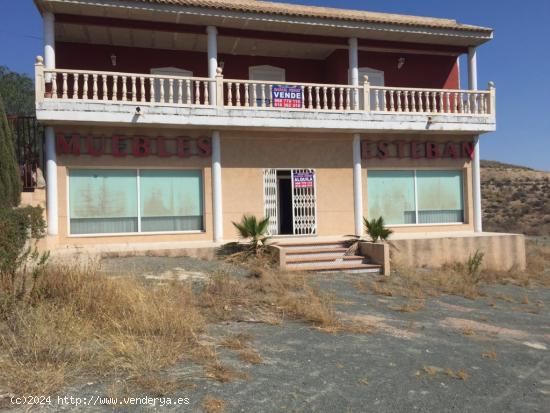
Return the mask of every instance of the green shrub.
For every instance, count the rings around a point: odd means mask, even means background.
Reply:
[[[379,239],[385,241],[393,232],[393,231],[385,227],[383,216],[378,218],[374,218],[369,221],[365,218],[363,218],[364,222],[365,229],[367,233],[371,238],[373,242],[377,242]]]
[[[0,195],[0,207],[14,207],[19,205],[20,201],[21,185],[18,166],[15,154],[12,132],[7,120],[1,95],[0,97]]]
[[[268,237],[266,235],[269,223],[269,217],[259,219],[252,215],[243,215],[239,223],[233,222],[233,224],[237,230],[241,238],[246,239],[250,239],[250,245],[257,253],[262,245],[263,246]]]
[[[0,208],[0,306],[19,299],[34,288],[34,284],[40,272],[48,257],[48,253],[39,253],[36,245],[38,240],[45,236],[45,224],[42,208],[29,206],[22,208]],[[29,277],[31,282],[29,287]]]

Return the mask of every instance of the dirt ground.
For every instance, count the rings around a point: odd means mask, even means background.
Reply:
[[[231,333],[246,333],[251,337],[249,345],[261,355],[261,362],[257,364],[243,361],[236,351],[221,347],[217,349],[223,362],[244,373],[242,378],[225,383],[206,378],[197,365],[181,364],[165,372],[168,377],[186,379],[189,386],[168,396],[189,398],[189,404],[181,406],[138,406],[117,406],[114,411],[267,412],[516,412],[549,412],[550,399],[550,289],[532,289],[509,285],[483,287],[488,296],[473,300],[452,296],[426,298],[423,307],[409,312],[399,311],[408,299],[376,295],[357,289],[357,281],[371,276],[339,273],[335,274],[310,274],[321,290],[332,295],[341,319],[374,327],[370,333],[322,332],[302,323],[286,321],[278,325],[249,322],[216,324],[211,326],[204,340],[214,342]],[[223,263],[184,258],[135,257],[106,259],[102,263],[103,272],[111,276],[123,273],[131,273],[159,280],[166,278],[194,279],[198,282]],[[113,406],[101,405],[90,406],[95,397],[106,397],[113,392],[102,382],[86,382],[68,388],[59,394],[86,399],[86,406],[52,404],[41,409],[47,411],[113,411]]]

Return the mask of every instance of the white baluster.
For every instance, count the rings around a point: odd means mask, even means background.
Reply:
[[[204,100],[204,104],[207,105],[209,104],[209,82],[207,81],[203,81],[203,88]]]
[[[235,85],[236,90],[235,91],[235,106],[241,107],[242,106],[241,102],[240,89],[240,83],[237,82]]]
[[[375,111],[379,111],[380,109],[380,105],[379,92],[381,92],[377,89],[371,89],[372,92],[374,92],[375,100]]]
[[[198,105],[200,104],[200,87],[199,83],[201,82],[195,80],[195,104]]]
[[[188,79],[185,80],[186,86],[186,103],[187,105],[191,105],[192,100],[191,97],[191,83],[192,81]]]
[[[168,81],[168,87],[169,85],[168,92],[168,103],[172,104],[173,102],[173,80],[171,77]]]
[[[412,90],[414,91],[411,91],[410,111],[412,112],[416,112],[416,91]]]
[[[88,74],[84,74],[83,79],[83,94],[82,98],[86,100],[88,99],[88,79],[89,75]],[[53,81],[53,78],[52,79]]]
[[[62,73],[62,97],[63,99],[67,99],[68,98],[67,89],[67,73]]]
[[[450,102],[450,93],[448,92],[444,92],[445,98],[445,102],[446,110],[445,108],[446,113],[451,113]]]
[[[145,102],[145,79],[142,75],[142,77],[140,77],[140,102]]]
[[[302,101],[301,108],[305,108],[305,87],[302,85],[300,86],[301,90]]]
[[[321,108],[320,95],[320,87],[316,86],[315,89],[315,94],[316,98],[315,105],[315,109],[319,109]]]
[[[389,90],[388,93],[389,93],[390,101],[390,112],[393,112],[394,110],[394,92],[393,90]]]
[[[108,100],[108,96],[107,81],[107,75],[103,74],[102,76],[101,74],[102,80],[102,99],[104,100]]]
[[[79,87],[78,82],[79,78],[79,74],[75,73],[73,75],[73,99],[78,99],[79,97]]]
[[[181,105],[183,104],[183,81],[182,79],[178,79],[178,104]]]
[[[339,89],[339,97],[338,102],[339,110],[344,110],[344,89],[345,88],[341,87]]]
[[[159,78],[159,92],[158,90],[159,95],[159,99],[160,103],[165,103],[165,92],[166,80],[162,78]]]
[[[262,84],[260,85],[261,89],[261,93],[262,107],[266,107],[266,101],[265,84]]]
[[[325,109],[326,110],[328,106],[327,105],[327,87],[323,87],[323,109]]]
[[[257,107],[257,84],[251,84],[252,90],[252,105],[253,107]]]
[[[437,92],[433,92],[432,90],[431,95],[432,99],[431,102],[432,108],[432,112],[437,112],[437,107],[436,98]]]
[[[149,78],[150,99],[150,102],[155,102],[156,98],[155,100],[155,79],[153,78]]]
[[[398,91],[400,90],[396,91],[397,105],[397,112],[402,112],[402,108],[403,102],[402,104],[403,96],[403,91]]]
[[[250,85],[245,83],[244,85],[245,97],[244,105],[245,107],[249,107],[249,91]]]
[[[122,76],[122,101],[127,101],[127,76]]]
[[[308,108],[311,109],[313,108],[312,89],[312,87],[310,86],[307,87],[308,93]]]
[[[335,88],[333,87],[330,88],[331,102],[331,109],[334,110],[336,109],[336,99]]]
[[[232,83],[230,82],[228,83],[227,84],[227,100],[228,98],[227,106],[233,106],[232,97]]]
[[[353,95],[353,90],[350,88],[346,88],[346,110],[351,110],[352,101],[354,96]]]
[[[132,102],[136,102],[137,100],[137,93],[136,82],[136,78],[135,76],[131,76],[131,98]]]
[[[98,88],[97,79],[98,75],[97,74],[93,74],[93,84],[92,82],[93,90],[93,100],[97,100],[98,98]]]

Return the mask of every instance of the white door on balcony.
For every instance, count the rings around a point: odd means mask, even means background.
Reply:
[[[253,105],[255,95],[256,106],[263,106],[262,103],[265,103],[266,108],[271,106],[271,85],[269,85],[269,81],[280,82],[284,82],[286,77],[286,69],[268,65],[263,65],[259,66],[253,66],[249,67],[249,80],[265,81],[266,85],[257,84],[259,85],[252,85],[249,91],[250,101],[251,107]],[[263,96],[262,93],[262,86],[263,86]]]
[[[364,82],[364,75],[368,76],[370,86],[384,86],[385,84],[384,75],[383,71],[367,67],[361,67],[358,69],[359,75],[359,86],[362,87]],[[373,93],[371,93],[370,100],[370,104],[371,108],[374,108],[375,102],[375,97]],[[363,109],[363,97],[361,92],[360,97],[360,109]],[[350,77],[348,74],[348,80]]]
[[[170,95],[170,83],[169,79],[155,79],[154,84],[154,101],[157,102],[168,103]],[[156,75],[184,77],[193,77],[193,72],[183,69],[172,67],[162,67],[160,68],[151,68],[151,74]],[[182,102],[193,101],[193,91],[194,85],[190,82],[182,82]],[[172,82],[172,103],[179,103],[179,86],[178,82]],[[163,99],[161,99],[161,92],[160,94],[161,86],[163,89]]]

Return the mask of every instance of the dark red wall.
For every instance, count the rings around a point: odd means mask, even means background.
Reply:
[[[152,67],[175,67],[192,71],[195,77],[207,77],[207,60],[206,53],[182,51],[136,48],[57,42],[56,47],[56,63],[58,68],[139,73],[149,73]],[[372,52],[361,51],[359,55],[359,65],[385,71],[385,82],[387,86],[442,88],[458,88],[458,69],[455,56]],[[228,78],[241,79],[248,79],[248,67],[258,65],[270,65],[286,68],[286,81],[347,84],[348,56],[346,49],[335,50],[326,60],[300,59],[254,56],[218,55],[219,61],[224,61],[224,76]],[[399,57],[405,57],[406,61],[402,69],[397,70],[397,61]],[[110,55],[114,53],[117,57],[117,67],[112,67]]]

